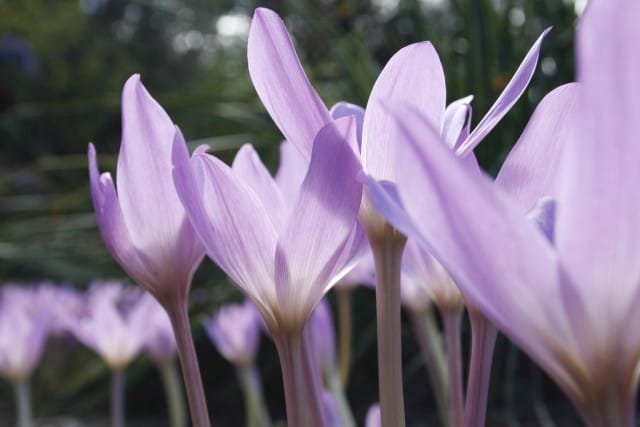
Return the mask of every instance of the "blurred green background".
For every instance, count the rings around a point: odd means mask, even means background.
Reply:
[[[120,89],[131,73],[141,73],[144,83],[193,144],[208,143],[218,155],[229,161],[240,144],[252,142],[272,169],[277,165],[277,147],[281,137],[254,93],[246,67],[246,37],[254,7],[268,6],[282,15],[294,37],[306,71],[328,106],[341,99],[364,105],[370,89],[382,66],[396,50],[413,41],[432,40],[441,57],[447,78],[448,101],[474,93],[474,124],[484,114],[498,95],[537,36],[549,25],[555,28],[545,41],[536,77],[522,99],[476,151],[483,168],[494,174],[523,128],[536,103],[551,89],[573,78],[573,39],[576,17],[585,1],[561,0],[320,0],[255,2],[247,0],[0,0],[0,281],[36,282],[47,279],[83,287],[94,278],[123,278],[123,274],[105,250],[96,229],[89,196],[86,157],[87,142],[95,142],[102,170],[113,170],[120,141]],[[34,378],[35,411],[40,418],[62,414],[95,420],[108,411],[107,371],[94,355],[71,343],[53,342]],[[515,348],[502,339],[497,348],[488,425],[544,425],[549,412],[563,427],[574,424],[572,410],[550,382]],[[210,406],[218,425],[242,425],[242,399],[232,371],[206,340],[198,316],[239,295],[214,266],[207,260],[197,274],[193,292],[194,329]],[[359,289],[355,296],[356,345],[354,375],[348,391],[358,420],[362,420],[369,404],[376,400],[376,368],[373,294]],[[144,358],[129,369],[128,412],[133,425],[164,425],[164,400],[158,376]],[[429,419],[435,412],[424,369],[408,328],[404,330],[404,349],[408,419]],[[283,415],[280,373],[273,347],[265,338],[260,362],[272,414]],[[0,426],[13,412],[10,389],[0,384]],[[421,420],[409,425],[426,425]]]

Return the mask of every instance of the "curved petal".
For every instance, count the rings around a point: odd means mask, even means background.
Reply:
[[[472,115],[471,103],[473,99],[473,95],[468,96],[457,100],[448,105],[445,111],[443,120],[441,133],[445,142],[452,148],[455,148],[467,137]]]
[[[561,151],[569,137],[577,104],[578,84],[572,83],[560,87],[549,93],[540,103],[533,114],[524,131],[504,162],[496,179],[495,183],[519,202],[525,211],[530,211],[541,197],[556,197],[557,174],[561,156]]]
[[[283,196],[288,209],[291,209],[296,199],[303,181],[308,169],[309,163],[291,143],[287,141],[283,141],[280,146],[280,161],[277,173],[276,172],[275,180],[278,185]]]
[[[277,238],[276,232],[267,212],[254,192],[234,175],[229,167],[215,157],[205,154],[196,154],[190,161],[185,143],[176,140],[173,147],[174,177],[175,187],[191,221],[202,241],[210,258],[241,288],[264,307],[273,307],[274,298],[273,281],[274,274],[273,263]]]
[[[558,200],[557,243],[563,264],[586,304],[587,316],[590,322],[581,326],[589,336],[608,342],[611,338],[610,330],[617,330],[634,300],[634,296],[640,283],[640,215],[640,193],[637,186],[640,181],[640,146],[638,138],[640,134],[640,111],[637,106],[640,89],[640,52],[636,44],[640,36],[640,4],[636,1],[622,0],[617,2],[595,1],[590,4],[582,18],[577,37],[578,80],[580,84],[579,105],[580,125],[575,127],[573,136],[568,139],[563,156]]]
[[[539,37],[529,51],[505,88],[496,101],[467,138],[458,148],[456,152],[460,155],[464,155],[474,149],[489,133],[507,113],[520,97],[528,85],[535,71],[539,55],[541,45],[544,38],[552,28],[547,28]]]
[[[113,182],[109,173],[100,174],[98,168],[95,147],[89,143],[88,153],[90,180],[90,186],[93,204],[97,222],[103,241],[114,258],[127,273],[136,281],[148,287],[155,282],[140,253],[134,245],[124,220]]]
[[[395,164],[393,154],[397,142],[392,138],[391,131],[393,118],[383,106],[383,102],[394,102],[412,105],[423,114],[424,119],[437,124],[442,123],[445,109],[446,93],[444,73],[438,54],[430,42],[422,42],[409,45],[398,51],[388,62],[376,80],[367,103],[363,126],[362,147],[362,165],[366,172],[378,179],[394,181]]]
[[[283,312],[293,322],[304,322],[313,308],[321,298],[337,269],[342,269],[345,265],[335,265],[343,259],[343,253],[352,249],[343,247],[344,242],[352,238],[362,195],[362,187],[356,178],[361,169],[359,163],[347,142],[349,138],[355,138],[356,124],[354,119],[350,117],[325,126],[316,138],[309,168],[296,203],[279,239],[276,254],[276,286],[279,302]]]
[[[263,104],[276,124],[287,140],[294,144],[307,159],[311,156],[312,146],[316,134],[323,126],[331,121],[328,111],[306,76],[284,23],[276,13],[266,8],[256,8],[249,33],[247,51],[249,72],[254,86]]]
[[[283,196],[275,181],[261,160],[251,144],[245,144],[239,150],[234,159],[232,166],[233,173],[252,189],[259,198],[267,211],[271,219],[276,230],[280,230],[282,224],[286,218],[287,210]]]
[[[362,139],[362,133],[365,111],[363,107],[357,105],[342,101],[340,101],[331,107],[330,112],[331,117],[335,120],[339,118],[351,116],[355,116],[357,125],[357,140],[358,144],[356,152],[357,152],[359,156]]]
[[[552,247],[536,227],[525,218],[520,208],[494,187],[491,179],[469,170],[443,143],[436,130],[425,122],[419,113],[412,109],[398,108],[396,112],[398,119],[395,135],[406,144],[398,144],[397,161],[402,167],[397,170],[398,190],[401,200],[419,233],[408,235],[437,258],[450,274],[465,296],[514,341],[533,357],[563,386],[570,389],[574,385],[559,359],[556,352],[572,352],[572,340],[563,306],[558,294],[559,270]],[[414,192],[415,186],[404,185],[409,181],[417,181],[423,184],[420,195]]]

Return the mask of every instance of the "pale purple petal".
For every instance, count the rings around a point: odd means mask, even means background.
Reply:
[[[572,83],[560,87],[549,93],[540,103],[533,114],[526,128],[506,159],[496,179],[496,184],[517,200],[526,212],[533,208],[540,197],[556,197],[558,168],[561,161],[561,150],[568,141],[574,120],[574,116],[577,106],[576,100],[579,88],[578,84]]]
[[[208,256],[241,288],[262,306],[270,306],[269,301],[275,301],[275,294],[272,288],[274,266],[273,262],[277,238],[276,231],[265,208],[253,190],[232,173],[231,168],[215,157],[205,154],[197,154],[190,161],[185,143],[177,140],[173,148],[174,181],[178,194],[187,211],[188,216],[198,233],[207,251]]]
[[[252,145],[246,143],[239,150],[234,159],[232,166],[233,173],[252,189],[259,198],[269,214],[273,223],[275,229],[279,230],[287,216],[288,208],[285,204],[284,198],[274,179],[262,162]]]
[[[395,173],[394,149],[399,142],[394,140],[391,131],[393,118],[382,103],[389,102],[411,105],[420,111],[424,119],[438,124],[442,123],[445,109],[446,91],[444,73],[438,54],[430,42],[422,42],[409,45],[398,51],[388,62],[377,79],[371,92],[366,108],[363,127],[362,152],[362,164],[365,171],[376,178],[394,181]]]
[[[634,297],[640,282],[640,193],[637,186],[640,181],[640,110],[637,103],[640,90],[640,52],[637,47],[640,36],[640,2],[623,0],[618,2],[594,1],[588,7],[580,23],[577,40],[577,72],[580,89],[577,106],[580,121],[566,144],[560,178],[556,240],[562,263],[571,281],[580,287],[575,290],[588,305],[585,309],[587,321],[578,321],[578,326],[589,339],[605,348],[613,337],[611,333],[624,321],[628,310],[637,310]]]
[[[276,13],[266,8],[256,8],[249,33],[247,52],[249,73],[254,86],[264,106],[287,140],[294,144],[307,159],[311,156],[312,146],[316,133],[331,120],[328,110],[314,89],[306,76],[284,23]]]
[[[291,208],[296,200],[301,186],[308,169],[309,163],[291,143],[287,141],[283,141],[280,146],[280,160],[278,169],[275,178],[276,183],[279,187],[281,192],[288,207]]]
[[[280,307],[294,317],[292,321],[304,321],[324,293],[336,274],[345,267],[344,253],[353,249],[344,243],[353,241],[363,186],[355,179],[360,172],[359,162],[347,142],[349,138],[355,138],[355,118],[344,118],[326,126],[318,134],[315,141],[310,165],[297,201],[278,241],[278,249],[276,253],[276,288]]]
[[[367,413],[365,421],[365,427],[381,427],[381,417],[380,408],[379,404],[375,404],[370,407]]]
[[[357,134],[358,148],[357,152],[359,153],[362,140],[362,136],[363,124],[365,112],[364,108],[358,105],[352,104],[347,102],[341,101],[332,106],[330,110],[330,114],[333,119],[336,119],[344,117],[355,116],[357,125]]]
[[[335,329],[333,321],[331,309],[327,300],[323,299],[316,307],[311,315],[306,327],[310,337],[316,359],[320,366],[320,371],[325,375],[329,375],[333,374],[336,368],[336,346]]]
[[[471,95],[457,100],[448,105],[445,111],[443,120],[441,133],[445,142],[453,149],[457,147],[468,135],[468,130],[470,126],[472,113],[471,104],[474,95]]]
[[[455,150],[458,154],[463,155],[471,151],[480,143],[508,112],[517,101],[525,90],[534,74],[537,64],[541,45],[544,38],[550,30],[548,27],[539,37],[529,51],[505,88],[496,101],[464,142]]]

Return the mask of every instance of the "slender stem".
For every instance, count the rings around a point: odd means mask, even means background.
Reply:
[[[442,426],[448,426],[447,416],[448,380],[447,363],[441,334],[438,330],[434,316],[433,309],[430,307],[423,312],[411,311],[410,315],[415,336],[422,353],[428,372],[435,397]]]
[[[448,419],[450,427],[459,427],[463,426],[464,404],[463,381],[463,372],[461,342],[461,337],[462,309],[448,309],[441,311],[444,326],[445,346],[447,355],[449,386],[448,408],[449,412]]]
[[[401,260],[406,239],[386,223],[382,238],[371,236],[369,240],[374,257],[376,276],[376,301],[378,348],[379,395],[382,427],[405,427],[405,421],[402,368],[401,329],[401,303],[400,294]]]
[[[327,423],[325,419],[326,415],[323,397],[323,387],[321,375],[320,365],[315,356],[313,337],[309,334],[305,328],[302,339],[302,351],[305,385],[307,394],[306,395],[309,402],[309,417],[312,419],[311,426],[326,426]]]
[[[327,379],[328,387],[334,397],[338,409],[341,422],[339,426],[346,427],[355,427],[356,425],[352,412],[347,400],[339,373],[340,372],[332,372],[327,375]]]
[[[472,338],[472,343],[470,364],[465,410],[464,427],[483,427],[485,424],[487,405],[489,387],[490,383],[492,362],[494,349],[497,336],[497,330],[489,320],[475,308],[469,307],[469,314],[471,326]]]
[[[174,331],[176,339],[179,357],[189,405],[192,423],[193,427],[209,427],[211,424],[209,416],[196,353],[189,322],[186,301],[176,301],[166,306]]]
[[[126,423],[125,422],[125,376],[124,369],[119,369],[117,370],[113,370],[111,374],[111,404],[110,413],[111,427],[124,427]]]
[[[254,364],[250,364],[237,367],[238,378],[242,388],[245,399],[246,412],[248,417],[247,424],[248,427],[268,427],[272,425],[268,411],[265,402],[259,373]]]
[[[324,423],[321,396],[314,396],[314,371],[317,378],[318,374],[317,365],[310,361],[305,353],[309,353],[305,348],[302,333],[292,333],[274,337],[280,360],[283,378],[287,417],[287,425],[299,427],[323,427]]]
[[[337,292],[337,302],[339,326],[339,358],[338,362],[340,378],[343,388],[346,388],[348,382],[351,362],[352,338],[353,323],[351,305],[351,300],[352,290],[349,288],[336,288]]]
[[[170,427],[186,427],[187,424],[186,417],[183,387],[174,359],[169,359],[158,364],[162,379],[166,397],[170,422]]]
[[[14,389],[16,405],[17,419],[17,427],[31,427],[33,424],[33,420],[29,380],[25,378],[14,382]]]

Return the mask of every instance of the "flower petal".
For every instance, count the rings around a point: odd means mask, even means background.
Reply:
[[[474,149],[489,133],[507,113],[520,97],[528,85],[533,75],[536,68],[540,49],[543,39],[552,28],[547,28],[539,37],[529,51],[505,88],[496,101],[467,138],[458,148],[456,152],[460,155],[464,155]]]
[[[496,184],[507,192],[518,201],[526,212],[532,209],[541,197],[556,197],[557,173],[561,157],[560,152],[568,139],[576,108],[576,101],[578,90],[578,84],[572,83],[560,87],[549,93],[540,103],[533,114],[526,128],[506,159],[496,179]]]
[[[310,165],[295,206],[279,239],[276,255],[276,287],[281,308],[293,322],[304,322],[313,308],[322,297],[335,274],[345,266],[343,253],[352,251],[350,247],[344,247],[344,242],[353,239],[363,188],[356,178],[361,169],[358,160],[347,142],[349,138],[355,138],[356,123],[354,118],[348,117],[337,121],[324,127],[316,137]]]
[[[446,93],[444,73],[438,54],[430,42],[422,42],[409,45],[398,51],[387,63],[375,83],[367,103],[363,126],[362,155],[362,163],[364,171],[376,178],[394,181],[395,165],[393,155],[397,141],[393,140],[390,130],[393,119],[381,103],[386,102],[406,103],[413,106],[420,111],[425,119],[437,124],[442,123],[445,109]]]
[[[276,172],[275,180],[279,187],[283,195],[287,208],[291,208],[294,204],[305,176],[307,172],[309,163],[291,143],[287,141],[283,141],[280,146],[280,161],[277,173]]]
[[[208,256],[241,288],[255,301],[263,307],[272,308],[275,294],[272,288],[274,273],[273,262],[277,237],[276,232],[267,212],[255,192],[232,173],[231,169],[217,158],[203,153],[197,154],[190,161],[185,143],[176,140],[173,147],[174,179],[177,192],[186,210],[190,220],[205,246]]]
[[[327,109],[306,76],[284,23],[276,13],[266,8],[256,8],[249,33],[247,52],[249,73],[254,86],[263,104],[276,124],[287,140],[294,144],[306,158],[310,157],[315,136],[320,129],[331,120]]]
[[[441,133],[445,142],[452,148],[456,148],[468,135],[472,114],[471,103],[473,99],[473,95],[471,95],[457,100],[448,105],[445,111],[443,121]]]
[[[330,110],[330,115],[334,120],[339,118],[351,116],[355,116],[357,125],[357,138],[358,146],[357,153],[360,153],[360,149],[362,140],[362,134],[363,124],[365,112],[364,108],[358,105],[352,104],[347,102],[341,101],[332,106]]]
[[[287,215],[287,208],[282,194],[275,181],[261,160],[251,144],[245,144],[240,149],[236,155],[232,165],[232,169],[233,173],[252,189],[259,198],[270,216],[276,230],[280,229]]]

